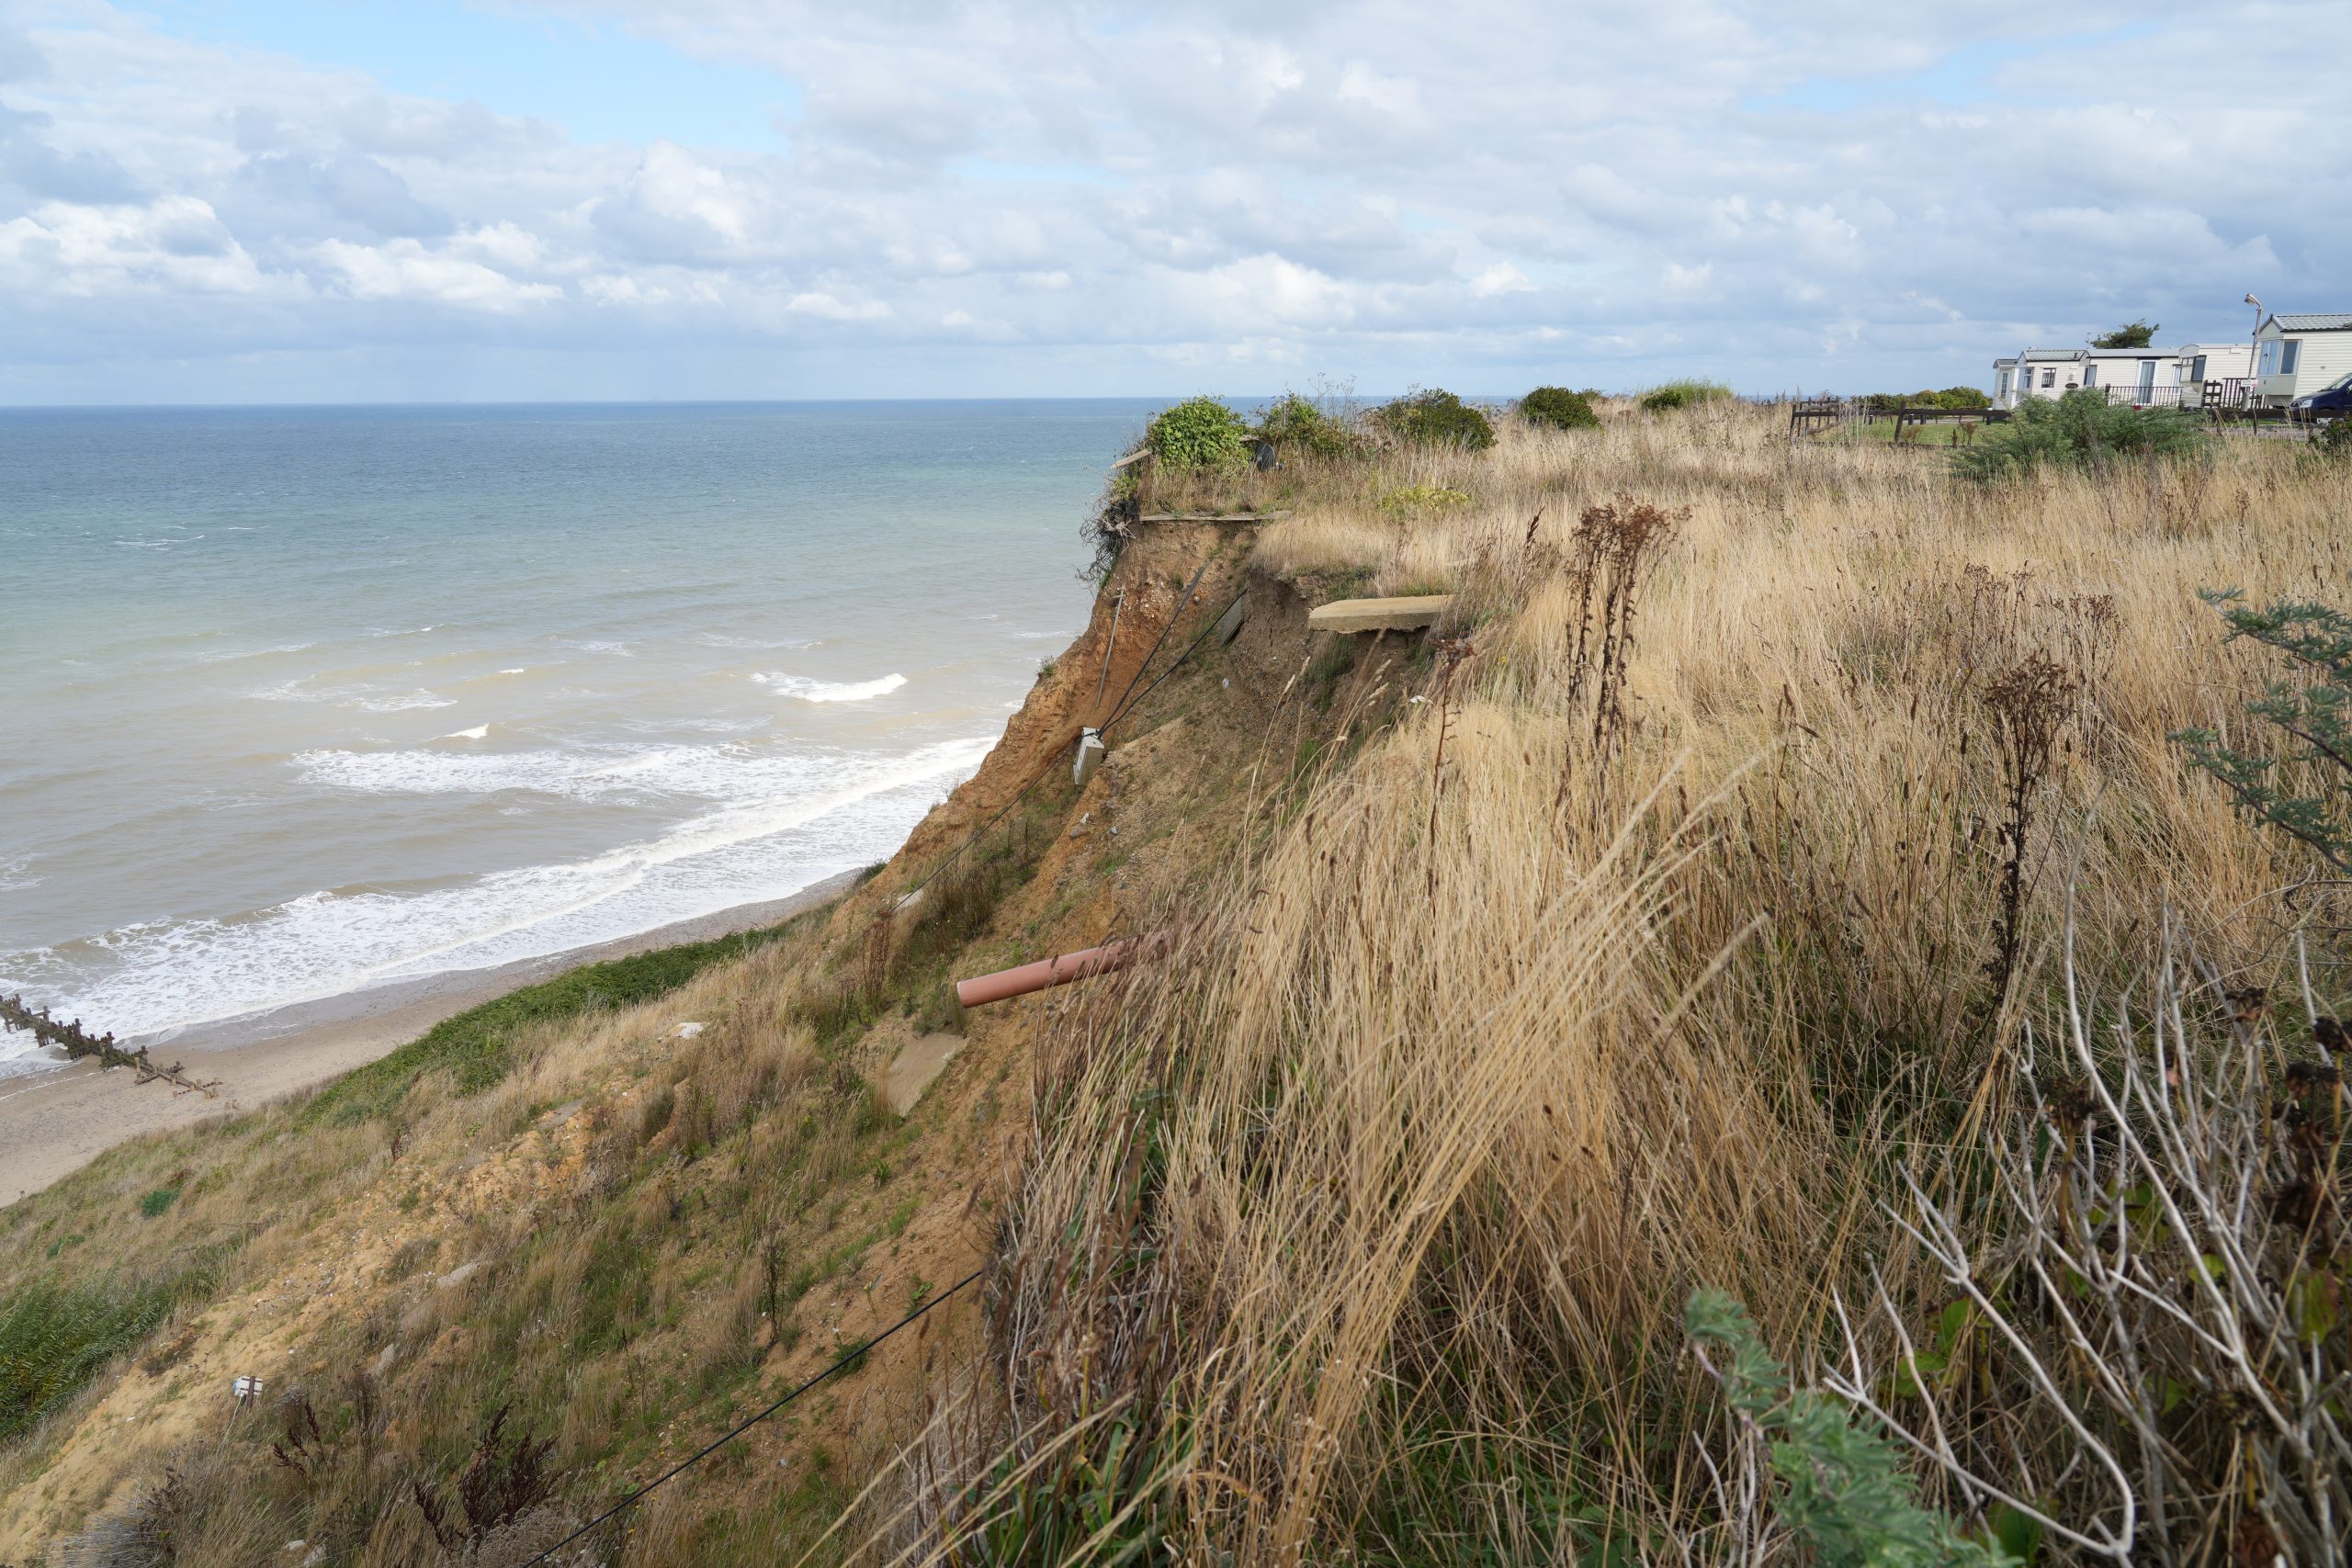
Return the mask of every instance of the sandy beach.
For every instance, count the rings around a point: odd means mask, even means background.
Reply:
[[[125,1139],[252,1109],[309,1089],[396,1049],[451,1015],[577,965],[767,926],[829,900],[852,885],[856,874],[845,872],[784,899],[741,906],[630,937],[514,964],[394,984],[188,1030],[153,1051],[158,1063],[182,1062],[195,1077],[220,1080],[218,1099],[175,1091],[162,1082],[137,1084],[128,1071],[83,1063],[0,1079],[0,1206],[37,1192]]]

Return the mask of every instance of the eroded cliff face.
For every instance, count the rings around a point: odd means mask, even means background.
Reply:
[[[961,1014],[946,993],[952,979],[1086,946],[1169,918],[1241,852],[1267,788],[1296,762],[1301,681],[1372,680],[1327,655],[1312,673],[1305,605],[1289,586],[1250,571],[1248,527],[1171,524],[1152,528],[1116,563],[1083,634],[1041,676],[992,752],[874,876],[752,956],[708,972],[654,1005],[593,1014],[515,1042],[516,1069],[487,1092],[465,1094],[428,1071],[365,1113],[317,1114],[307,1100],[129,1146],[7,1213],[12,1247],[51,1249],[71,1275],[201,1264],[209,1281],[62,1410],[0,1454],[0,1562],[36,1562],[78,1533],[134,1523],[178,1531],[183,1561],[491,1562],[538,1546],[987,1262],[1031,1098],[1038,1027],[1069,995],[1048,993]],[[816,1540],[880,1458],[906,1441],[946,1393],[988,1376],[977,1288],[779,1419],[757,1427],[641,1519],[611,1562],[722,1561],[754,1536],[775,1550]],[[463,1511],[467,1468],[513,1461],[483,1436],[502,1409],[505,1444],[526,1428],[549,1447],[498,1518]],[[190,1196],[161,1224],[126,1224],[140,1191],[167,1180]],[[1108,757],[1080,786],[1070,774],[1076,739],[1111,720]],[[263,1399],[239,1408],[228,1390],[241,1374],[266,1379]],[[1239,630],[1213,629],[1238,604]]]

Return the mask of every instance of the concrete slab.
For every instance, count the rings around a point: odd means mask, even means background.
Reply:
[[[1427,595],[1418,596],[1337,601],[1312,610],[1308,617],[1311,629],[1347,633],[1417,629],[1428,626],[1449,610],[1453,601],[1453,595]]]
[[[1082,733],[1077,746],[1073,768],[1073,781],[1081,789],[1107,754],[1105,746],[1095,731],[1088,730]]]
[[[894,1113],[903,1116],[910,1112],[929,1086],[935,1081],[965,1043],[963,1037],[944,1032],[923,1034],[903,1046],[888,1070],[884,1090]]]
[[[1216,637],[1220,646],[1230,644],[1238,634],[1246,619],[1248,605],[1246,596],[1238,599],[1220,619],[1216,627]]]

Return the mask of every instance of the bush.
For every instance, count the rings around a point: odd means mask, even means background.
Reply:
[[[1469,451],[1482,451],[1493,446],[1495,438],[1491,423],[1480,410],[1464,403],[1457,395],[1438,389],[1410,393],[1382,407],[1374,417],[1396,438],[1410,445],[1456,447]]]
[[[2194,414],[2177,409],[2138,409],[2109,402],[2103,390],[2078,389],[2055,400],[2031,399],[2019,405],[2007,423],[1989,430],[1976,446],[1956,450],[1953,460],[1956,473],[1979,482],[2030,473],[2040,468],[2098,470],[2116,457],[2186,456],[2197,450],[2207,439]]]
[[[1859,400],[1873,413],[1890,413],[1902,407],[1955,409],[1979,409],[1988,407],[1990,400],[1981,389],[1972,387],[1954,387],[1937,391],[1925,389],[1906,394],[1887,393],[1869,394]]]
[[[1641,408],[1651,412],[1668,412],[1733,398],[1734,394],[1728,387],[1711,381],[1686,378],[1668,382],[1652,389],[1640,399]]]
[[[1949,1517],[1921,1506],[1897,1446],[1875,1424],[1857,1422],[1844,1403],[1821,1392],[1796,1388],[1781,1364],[1766,1349],[1746,1308],[1724,1292],[1701,1289],[1686,1305],[1685,1329],[1704,1370],[1716,1379],[1750,1444],[1743,1445],[1745,1459],[1760,1441],[1773,1479],[1771,1506],[1790,1533],[1821,1563],[1883,1568],[2002,1568],[2012,1561],[2003,1551],[1963,1536]]]
[[[1600,421],[1584,396],[1564,388],[1544,387],[1530,392],[1519,403],[1519,412],[1529,423],[1562,430],[1600,428]]]
[[[1355,448],[1355,438],[1344,423],[1307,397],[1291,391],[1262,412],[1257,432],[1259,438],[1274,446],[1279,456],[1334,458],[1346,457]]]
[[[2329,464],[2338,463],[2352,464],[2352,416],[2339,415],[2314,429],[2307,447],[2311,460]]]
[[[2352,616],[2317,604],[2285,602],[2259,611],[2236,604],[2236,592],[2206,594],[2225,619],[2232,640],[2245,637],[2287,656],[2296,678],[2271,682],[2263,695],[2245,704],[2247,713],[2295,741],[2282,757],[2251,755],[2233,749],[2211,728],[2187,728],[2170,737],[2188,751],[2192,764],[2222,783],[2250,816],[2301,840],[2341,872],[2352,873]]]
[[[1216,398],[1203,396],[1187,400],[1161,412],[1151,423],[1146,436],[1146,446],[1160,466],[1176,470],[1222,470],[1241,468],[1250,458],[1252,450],[1249,428],[1239,415]]]

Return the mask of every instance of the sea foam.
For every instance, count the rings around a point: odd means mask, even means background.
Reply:
[[[860,682],[831,682],[784,673],[757,673],[752,678],[782,694],[812,703],[854,702],[870,700],[896,691],[909,683],[903,674],[894,673]]]
[[[606,758],[607,778],[652,777],[733,797],[686,818],[655,837],[583,859],[500,871],[451,885],[388,890],[378,885],[314,891],[239,919],[155,921],[121,928],[83,943],[14,954],[0,963],[0,985],[40,997],[71,983],[74,1007],[130,1038],[336,995],[382,982],[483,967],[567,950],[789,893],[887,854],[924,816],[941,791],[976,768],[992,742],[974,738],[933,744],[897,757],[832,752],[786,758],[681,756],[731,748],[662,748],[632,759]],[[408,788],[477,785],[499,774],[427,769],[422,751],[375,754],[406,760]],[[560,753],[521,753],[520,777]],[[502,761],[443,754],[449,762]],[[762,795],[761,780],[789,793]]]

